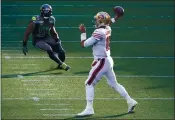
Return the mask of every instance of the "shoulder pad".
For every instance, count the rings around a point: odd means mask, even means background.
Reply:
[[[39,15],[35,15],[31,17],[33,18],[30,20],[35,21],[39,20]]]
[[[107,26],[106,29],[107,29],[106,34],[107,36],[111,36],[111,31],[112,31],[110,26]]]
[[[104,36],[105,34],[103,30],[101,29],[97,29],[93,32],[92,36],[97,40],[101,40]]]
[[[55,23],[56,20],[55,19],[53,16],[50,16],[50,18],[49,22],[51,23]]]
[[[36,24],[42,24],[44,22],[39,15],[34,15],[36,16],[33,16],[31,21]]]
[[[106,26],[106,29],[111,31],[111,27],[110,26]]]

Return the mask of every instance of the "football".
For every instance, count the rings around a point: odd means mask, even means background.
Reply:
[[[120,6],[116,6],[112,9],[114,10],[114,14],[118,16],[119,17],[123,16],[124,14],[124,8]]]

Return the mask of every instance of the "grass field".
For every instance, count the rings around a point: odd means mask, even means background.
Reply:
[[[86,1],[71,1],[67,2],[61,1],[48,1],[44,2],[40,1],[19,1],[15,0],[10,2],[2,1],[1,30],[1,57],[2,65],[1,73],[1,111],[2,119],[90,119],[174,119],[174,8],[173,1],[154,1],[150,2],[132,1],[104,1],[100,2]],[[86,104],[84,83],[89,73],[91,62],[93,61],[91,48],[83,49],[80,45],[80,34],[78,30],[78,25],[83,22],[87,27],[89,37],[93,31],[91,20],[96,13],[100,11],[106,11],[112,15],[112,7],[116,5],[122,5],[125,9],[125,14],[117,23],[112,26],[111,53],[115,63],[114,69],[119,83],[123,85],[131,96],[138,101],[139,104],[134,114],[127,114],[127,105],[125,101],[122,97],[106,84],[104,77],[97,85],[95,89],[95,98],[94,103],[95,115],[90,117],[78,118],[74,116],[83,110]],[[57,20],[56,24],[56,28],[62,41],[62,45],[66,51],[66,63],[71,66],[71,70],[67,72],[62,70],[55,70],[56,64],[48,58],[44,52],[38,50],[33,47],[30,38],[28,45],[29,52],[26,57],[22,54],[21,45],[25,28],[32,15],[39,14],[39,7],[46,2],[53,6],[53,14]]]

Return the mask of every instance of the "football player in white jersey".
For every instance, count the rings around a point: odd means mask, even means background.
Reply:
[[[85,80],[86,95],[86,99],[87,103],[86,107],[82,112],[77,114],[77,116],[82,116],[93,115],[94,113],[93,105],[94,95],[94,89],[97,82],[100,81],[101,77],[104,76],[105,76],[109,85],[110,86],[124,98],[126,99],[128,106],[128,113],[132,112],[137,104],[137,102],[133,99],[131,98],[127,92],[124,87],[117,82],[115,74],[113,69],[113,65],[114,65],[112,57],[110,55],[110,48],[109,46],[111,33],[111,29],[110,25],[113,21],[110,16],[107,12],[99,12],[94,16],[95,28],[96,28],[91,37],[87,38],[86,33],[86,29],[84,25],[82,23],[79,27],[81,34],[80,39],[81,37],[81,43],[82,47],[85,47],[92,46],[92,48],[94,59],[91,70],[90,69],[89,75],[86,81]]]

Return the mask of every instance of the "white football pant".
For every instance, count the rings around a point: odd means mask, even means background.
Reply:
[[[85,83],[86,89],[86,96],[87,104],[86,108],[89,107],[93,107],[94,92],[94,88],[97,82],[99,82],[102,76],[105,76],[107,78],[107,82],[109,85],[110,86],[123,97],[127,100],[127,101],[131,99],[124,87],[117,82],[115,74],[113,70],[113,67],[114,63],[112,58],[110,57],[106,57],[108,58],[102,58],[98,60],[96,60],[92,63],[92,67],[89,73],[88,79],[87,79]]]

